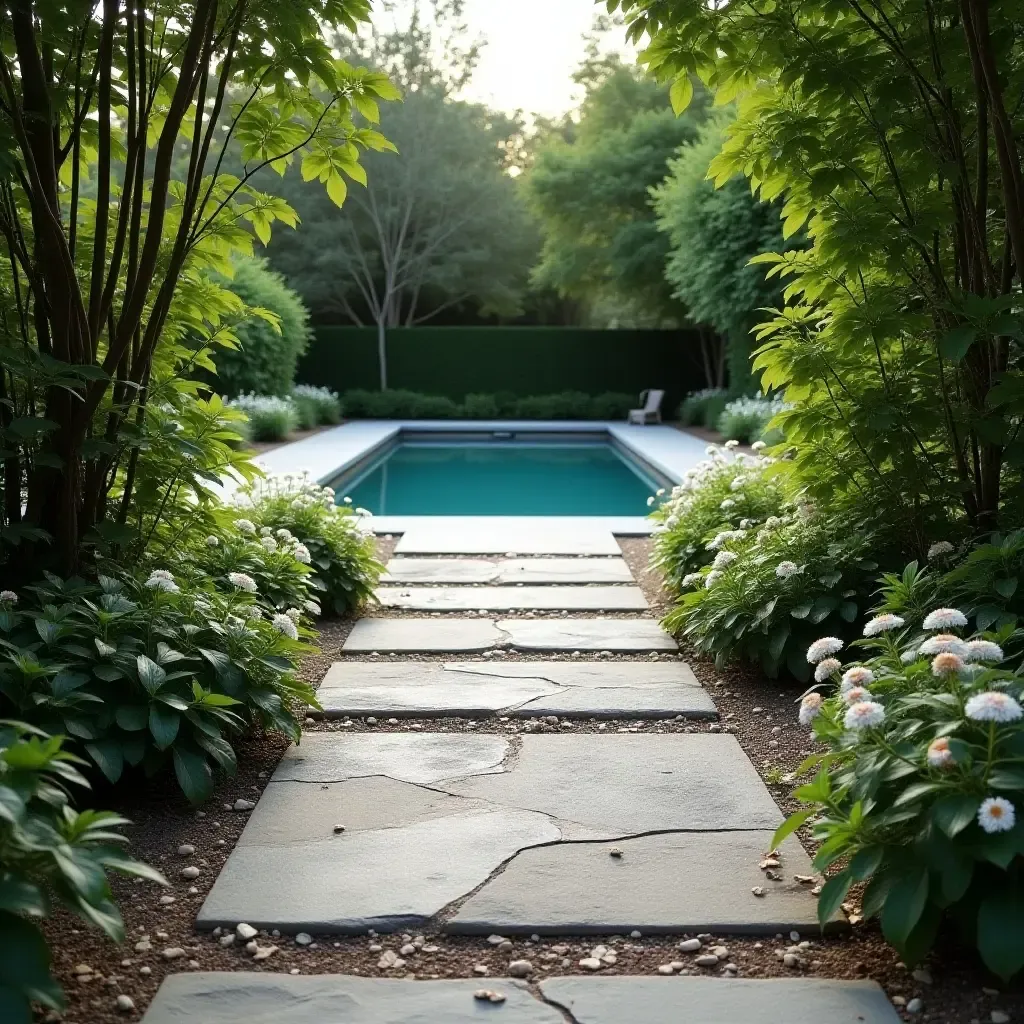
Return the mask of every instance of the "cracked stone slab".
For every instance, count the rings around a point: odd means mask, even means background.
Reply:
[[[502,647],[526,651],[599,651],[635,652],[678,651],[676,641],[653,619],[598,618],[508,619],[497,621],[469,618],[403,618],[365,618],[358,620],[342,648],[344,653],[366,653],[376,651],[403,653],[467,653]]]
[[[229,926],[243,920],[258,928],[333,934],[356,934],[372,928],[383,933],[420,928],[447,906],[482,884],[501,863],[527,846],[559,840],[561,832],[544,814],[471,804],[455,813],[309,842],[268,845],[239,841],[199,912],[196,925],[202,929]]]
[[[510,610],[564,610],[573,611],[590,610],[629,611],[644,610],[649,606],[640,588],[633,586],[555,586],[491,587],[455,586],[437,587],[378,587],[376,597],[384,607],[429,611]]]
[[[502,805],[539,811],[556,818],[621,836],[667,830],[775,829],[783,819],[780,811],[736,739],[732,735],[671,733],[659,735],[621,734],[525,735],[514,765],[501,774],[475,776],[445,783],[445,791]]]
[[[272,782],[298,782],[323,784],[370,776],[383,776],[411,784],[434,785],[448,779],[500,771],[509,749],[509,740],[504,736],[488,734],[461,734],[457,737],[440,733],[360,733],[341,736],[330,733],[309,733],[304,735],[301,743],[288,748],[272,778]]]
[[[442,555],[473,555],[477,554],[619,556],[621,551],[611,531],[576,519],[568,521],[560,517],[437,517],[432,523],[429,517],[422,517],[427,521],[414,524],[404,533],[395,548],[395,554]]]
[[[772,830],[729,832],[685,832],[593,843],[568,843],[526,850],[517,855],[502,872],[464,902],[445,930],[460,934],[524,933],[561,934],[608,934],[642,930],[645,934],[691,932],[770,934],[817,928],[816,900],[806,887],[792,881],[792,874],[814,874],[809,859],[798,841],[791,837],[780,847],[786,882],[768,882],[758,865],[765,851],[771,848]],[[757,897],[751,891],[756,885],[765,888],[765,896]],[[621,857],[609,856],[613,846],[623,851]],[[741,1016],[721,1020],[746,1020]],[[641,1014],[632,1019],[649,1020]]]
[[[679,662],[453,662],[360,662],[348,660],[331,665],[317,693],[326,717],[372,715],[410,717],[458,715],[473,716],[503,712],[520,717],[544,716],[603,718],[665,718],[680,715],[690,718],[715,718],[715,704],[685,663]]]
[[[566,1009],[576,1024],[621,1024],[627,1020],[650,1024],[692,1024],[780,1024],[823,1024],[898,1024],[900,1019],[882,989],[875,982],[808,979],[734,979],[724,982],[719,979],[698,977],[559,977],[542,980],[539,986],[545,999]]]
[[[583,558],[472,559],[407,557],[391,559],[382,578],[382,582],[404,584],[457,584],[490,583],[495,585],[540,584],[633,583],[633,577],[626,562],[621,557]]]
[[[428,652],[474,652],[486,650],[504,644],[507,635],[492,621],[485,619],[464,619],[402,618],[398,619],[362,618],[356,622],[342,649],[345,653],[367,653],[373,651],[389,651],[413,653]]]
[[[172,975],[164,980],[143,1019],[144,1024],[326,1024],[477,1024],[492,1013],[500,1013],[502,1024],[564,1024],[563,1013],[533,996],[522,982],[487,978],[486,987],[499,989],[507,998],[500,1006],[480,1004],[472,995],[482,985],[479,980],[420,981],[329,975],[299,975],[247,972],[192,972]]]

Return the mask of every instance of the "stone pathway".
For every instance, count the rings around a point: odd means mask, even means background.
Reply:
[[[356,625],[318,691],[326,718],[417,717],[417,730],[311,732],[285,754],[199,914],[200,930],[246,924],[283,933],[339,934],[416,931],[467,935],[741,934],[816,930],[815,899],[793,876],[813,873],[808,857],[795,837],[782,844],[780,872],[770,877],[760,866],[782,814],[737,741],[729,733],[571,732],[572,719],[716,718],[712,699],[676,654],[676,642],[650,617],[600,617],[600,610],[647,608],[608,532],[546,527],[534,533],[515,520],[500,529],[467,534],[429,522],[404,534],[378,594],[385,607],[434,611],[430,617],[363,618]],[[167,980],[146,1017],[147,1024],[200,1019],[206,1024],[315,1024],[336,1019],[351,1024],[458,1024],[497,1011],[512,1024],[621,1024],[675,1024],[684,1005],[688,1024],[776,1023],[892,1024],[897,1018],[881,990],[869,984],[799,980],[763,981],[693,977],[550,977],[537,983],[485,980],[505,998],[499,1006],[473,997],[480,982],[192,973]],[[529,721],[507,732],[431,732],[422,719],[484,717]],[[480,611],[563,612],[559,617],[464,617],[460,612]],[[413,660],[422,654],[483,654],[485,660]],[[529,720],[555,716],[561,733],[537,732]],[[518,660],[505,652],[552,652],[551,660]],[[570,610],[592,610],[592,617],[570,618]],[[638,656],[598,660],[603,652]]]

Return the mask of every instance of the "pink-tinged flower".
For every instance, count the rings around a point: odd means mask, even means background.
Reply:
[[[853,666],[846,671],[843,676],[841,682],[841,692],[845,693],[853,688],[869,686],[874,681],[875,677],[871,669],[864,666]]]
[[[962,658],[966,658],[968,654],[968,648],[966,642],[952,634],[938,634],[924,641],[919,648],[919,653],[929,656],[947,652],[955,654]]]
[[[823,682],[833,675],[841,671],[842,667],[841,663],[838,659],[829,657],[824,659],[817,664],[815,668],[814,675],[815,681],[819,683]]]
[[[1019,720],[1024,714],[1020,705],[1015,699],[1007,694],[996,691],[987,691],[970,697],[965,706],[966,716],[972,720],[1004,723]]]
[[[871,701],[873,697],[869,690],[862,686],[854,686],[842,692],[842,699],[849,705],[864,702]]]
[[[932,611],[924,618],[923,628],[928,630],[958,628],[965,627],[968,623],[967,617],[959,609],[941,608]]]
[[[837,654],[843,647],[843,643],[840,639],[833,637],[823,637],[812,643],[808,648],[806,656],[808,663],[812,664],[816,664],[825,658]]]
[[[964,667],[964,661],[959,655],[951,652],[946,652],[936,655],[931,664],[931,670],[934,676],[939,677],[945,677],[955,675],[962,671]]]
[[[816,692],[813,692],[806,695],[802,699],[798,717],[799,723],[803,726],[808,726],[820,713],[823,700],[822,695]]]
[[[864,637],[872,637],[881,633],[901,628],[905,625],[905,620],[901,617],[897,615],[889,613],[884,613],[873,618],[866,623],[863,632]]]
[[[981,803],[977,815],[978,824],[987,833],[992,834],[1013,829],[1015,824],[1015,810],[1013,804],[1007,799],[1000,797],[991,797],[986,799]]]
[[[939,737],[930,744],[927,749],[927,759],[929,766],[937,768],[946,768],[955,764],[955,760],[951,751],[949,741],[947,737]]]
[[[971,662],[1001,662],[1004,658],[1004,652],[998,644],[985,640],[972,640],[967,642],[967,660]]]
[[[862,701],[849,707],[844,717],[845,728],[857,730],[879,725],[884,721],[885,713],[882,705],[873,701]]]

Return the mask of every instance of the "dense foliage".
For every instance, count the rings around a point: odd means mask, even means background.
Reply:
[[[786,284],[786,306],[760,328],[762,348],[755,364],[765,389],[784,389],[793,407],[783,416],[785,436],[805,486],[824,501],[846,492],[885,515],[888,527],[919,553],[957,517],[977,532],[1020,522],[1024,456],[1020,284],[1024,268],[1024,183],[1018,101],[1024,69],[1019,46],[1021,11],[1016,4],[955,4],[921,0],[894,6],[749,0],[714,6],[698,0],[621,0],[634,38],[648,31],[653,40],[644,57],[656,74],[675,80],[682,104],[694,73],[724,102],[737,98],[738,116],[712,169],[719,184],[738,172],[747,176],[763,200],[782,202],[786,237],[806,226],[810,248],[761,258]]]
[[[676,297],[687,309],[690,317],[726,338],[730,391],[738,395],[752,390],[750,356],[754,345],[750,332],[761,316],[760,309],[779,305],[783,291],[777,279],[766,279],[765,267],[749,263],[754,256],[779,249],[783,243],[779,206],[759,201],[742,175],[733,177],[718,186],[707,178],[708,167],[721,150],[727,120],[719,116],[704,123],[695,142],[681,146],[677,156],[670,161],[666,179],[653,193],[659,229],[667,235],[671,246],[663,272]]]
[[[712,429],[717,429],[718,420],[728,401],[728,393],[725,388],[718,387],[701,389],[686,396],[678,409],[678,419],[684,425],[699,425]]]
[[[245,417],[240,429],[248,439],[255,441],[281,441],[286,439],[287,435],[300,426],[299,411],[296,404],[288,397],[250,393],[237,396],[228,403],[229,408],[235,410]]]
[[[222,283],[245,303],[251,314],[235,328],[237,347],[223,347],[213,356],[217,372],[212,384],[221,395],[232,396],[247,392],[285,396],[292,390],[298,360],[305,350],[309,340],[308,313],[299,296],[286,285],[282,277],[269,269],[264,259],[239,259],[233,267],[231,276]]]
[[[94,583],[78,578],[63,581],[53,576],[27,590],[16,605],[9,599],[0,615],[0,708],[52,733],[73,736],[109,781],[117,781],[128,768],[139,766],[150,775],[171,763],[185,796],[198,803],[212,792],[214,766],[233,774],[236,765],[230,738],[247,728],[274,729],[298,740],[300,708],[316,704],[312,689],[295,675],[296,656],[313,648],[299,640],[299,622],[317,609],[309,603],[309,553],[299,547],[256,536],[251,524],[241,520],[211,537],[188,558],[179,550],[174,572],[157,567],[136,576],[112,567]]]
[[[416,419],[533,419],[624,420],[629,410],[637,405],[637,397],[612,392],[591,396],[581,392],[567,392],[518,398],[512,394],[468,394],[461,403],[444,396],[426,395],[393,388],[385,392],[349,391],[342,396],[343,414],[349,418]]]
[[[306,384],[299,384],[294,387],[291,394],[292,400],[296,406],[301,427],[308,429],[320,425],[331,425],[340,422],[342,409],[338,393],[326,387]]]
[[[914,625],[889,612],[869,620],[858,645],[869,657],[845,668],[835,656],[843,644],[836,638],[819,639],[806,652],[819,684],[804,697],[799,718],[829,750],[808,759],[801,770],[819,769],[813,780],[797,789],[796,796],[809,807],[792,815],[776,834],[776,841],[809,820],[820,843],[814,864],[820,871],[836,866],[819,897],[819,916],[824,922],[836,912],[854,883],[865,883],[863,915],[879,917],[883,933],[909,965],[920,961],[931,947],[943,917],[957,921],[990,970],[1007,980],[1024,966],[1022,865],[1024,822],[1016,818],[1024,803],[1024,722],[1020,703],[1024,686],[1020,676],[1000,668],[1008,627],[996,634],[969,634],[967,617],[957,608],[935,608]]]
[[[295,224],[290,206],[253,182],[253,174],[296,164],[340,204],[347,179],[364,181],[360,153],[390,148],[383,135],[369,126],[377,117],[377,101],[399,96],[384,74],[354,67],[334,55],[326,35],[335,28],[352,30],[369,15],[367,0],[319,0],[300,6],[268,0],[168,2],[73,4],[28,0],[4,8],[0,28],[7,44],[0,90],[3,109],[0,235],[3,239],[0,425],[3,450],[0,552],[9,573],[24,581],[36,575],[42,561],[67,574],[87,563],[92,545],[133,518],[142,454],[170,440],[164,428],[190,414],[196,369],[211,370],[210,347],[231,341],[244,304],[209,273],[229,271],[231,259],[250,254],[254,240],[269,241],[274,223]],[[228,175],[221,158],[228,146],[237,146],[245,166]]]
[[[309,564],[313,573],[310,579],[317,600],[336,614],[350,612],[371,599],[383,567],[376,559],[376,545],[364,512],[336,502],[333,488],[318,485],[305,474],[261,478],[243,490],[236,499],[236,503],[261,530],[272,530],[278,538],[283,532],[295,536],[309,554]]]
[[[781,399],[771,399],[756,397],[745,397],[732,400],[725,405],[716,422],[717,431],[725,438],[747,444],[759,440],[770,444],[775,444],[782,440],[781,432],[769,427],[770,422],[788,407]]]
[[[115,830],[128,822],[111,812],[72,809],[69,800],[71,788],[89,785],[77,769],[80,760],[64,749],[64,740],[15,721],[0,721],[0,912],[0,1006],[5,1024],[29,1024],[34,1020],[33,1003],[57,1011],[64,1010],[63,992],[50,973],[50,957],[44,940],[32,920],[47,917],[55,906],[63,906],[116,941],[125,939],[123,921],[113,901],[107,877],[112,870],[163,883],[161,874],[130,858],[123,849],[127,841]],[[0,600],[0,616],[10,616],[10,600]]]

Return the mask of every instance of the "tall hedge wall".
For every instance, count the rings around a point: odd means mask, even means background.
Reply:
[[[697,332],[685,330],[598,330],[556,327],[414,327],[388,330],[389,386],[461,400],[466,394],[508,392],[522,396],[577,390],[596,395],[607,391],[636,393],[651,387],[668,391],[663,411],[671,411],[687,392],[704,387]],[[375,328],[319,325],[297,371],[300,382],[327,386],[340,392],[356,388],[379,388]]]

